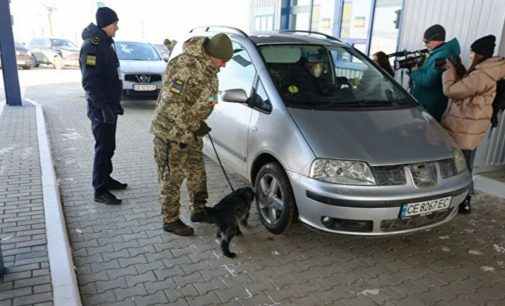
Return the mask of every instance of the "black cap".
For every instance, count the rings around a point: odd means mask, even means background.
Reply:
[[[496,37],[493,35],[488,35],[478,39],[474,42],[473,42],[471,46],[471,50],[476,53],[482,55],[486,57],[492,57],[494,52]]]
[[[99,7],[96,13],[96,19],[97,25],[99,28],[103,28],[119,20],[117,15],[115,11],[107,7]]]
[[[445,31],[444,27],[438,24],[436,24],[431,26],[425,31],[424,36],[424,40],[429,41],[445,41],[446,32]]]

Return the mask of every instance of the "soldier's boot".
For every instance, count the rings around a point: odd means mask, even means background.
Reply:
[[[124,183],[122,183],[116,180],[111,177],[109,180],[109,181],[106,186],[106,189],[111,190],[123,190],[127,188],[128,184]]]
[[[117,198],[111,193],[107,190],[102,190],[104,191],[99,191],[95,192],[94,199],[95,202],[103,203],[109,205],[119,205],[123,201]]]
[[[208,222],[208,216],[206,211],[204,210],[206,209],[200,209],[196,210],[193,210],[191,213],[190,218],[191,222]]]
[[[172,233],[181,236],[192,236],[194,233],[194,229],[189,226],[185,224],[179,219],[175,221],[170,223],[164,223],[163,228],[166,232]]]

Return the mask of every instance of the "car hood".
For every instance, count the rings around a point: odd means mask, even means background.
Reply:
[[[144,61],[124,60],[120,60],[120,71],[125,74],[130,73],[144,73],[163,74],[166,67],[167,63],[161,60],[159,61]]]
[[[373,165],[390,165],[443,159],[452,157],[452,143],[450,137],[431,116],[417,108],[387,110],[327,111],[288,108],[289,112],[316,156],[320,158],[327,158],[365,161]]]

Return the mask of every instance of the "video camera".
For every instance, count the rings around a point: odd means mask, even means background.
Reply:
[[[419,50],[409,51],[405,50],[393,53],[388,55],[388,57],[394,57],[394,69],[397,70],[402,69],[406,69],[411,70],[413,67],[422,65],[429,51],[428,49],[423,49]]]

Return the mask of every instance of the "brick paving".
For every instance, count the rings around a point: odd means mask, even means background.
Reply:
[[[21,107],[5,107],[0,119],[0,233],[4,262],[8,272],[0,282],[0,305],[5,306],[16,305],[52,305],[52,291],[47,249],[42,188],[40,174],[40,167],[35,112],[35,108],[29,105]]]
[[[93,203],[90,182],[92,154],[92,140],[89,122],[85,116],[83,94],[77,82],[28,87],[26,95],[44,105],[74,258],[84,305],[304,305],[505,305],[505,201],[482,194],[476,197],[474,213],[469,216],[459,216],[450,224],[428,231],[402,237],[370,238],[330,235],[310,230],[298,222],[287,235],[272,236],[260,224],[254,208],[250,230],[231,244],[240,256],[234,260],[223,257],[215,240],[213,226],[197,223],[195,237],[183,238],[167,234],[162,231],[156,174],[152,157],[152,140],[148,128],[154,106],[152,101],[126,101],[126,113],[120,120],[118,128],[118,149],[114,159],[115,177],[131,184],[128,190],[116,194],[125,200],[120,208]],[[210,203],[214,203],[228,192],[226,184],[217,166],[208,160]],[[235,185],[244,184],[237,176],[231,176]],[[184,192],[182,202],[187,203],[187,196]]]

